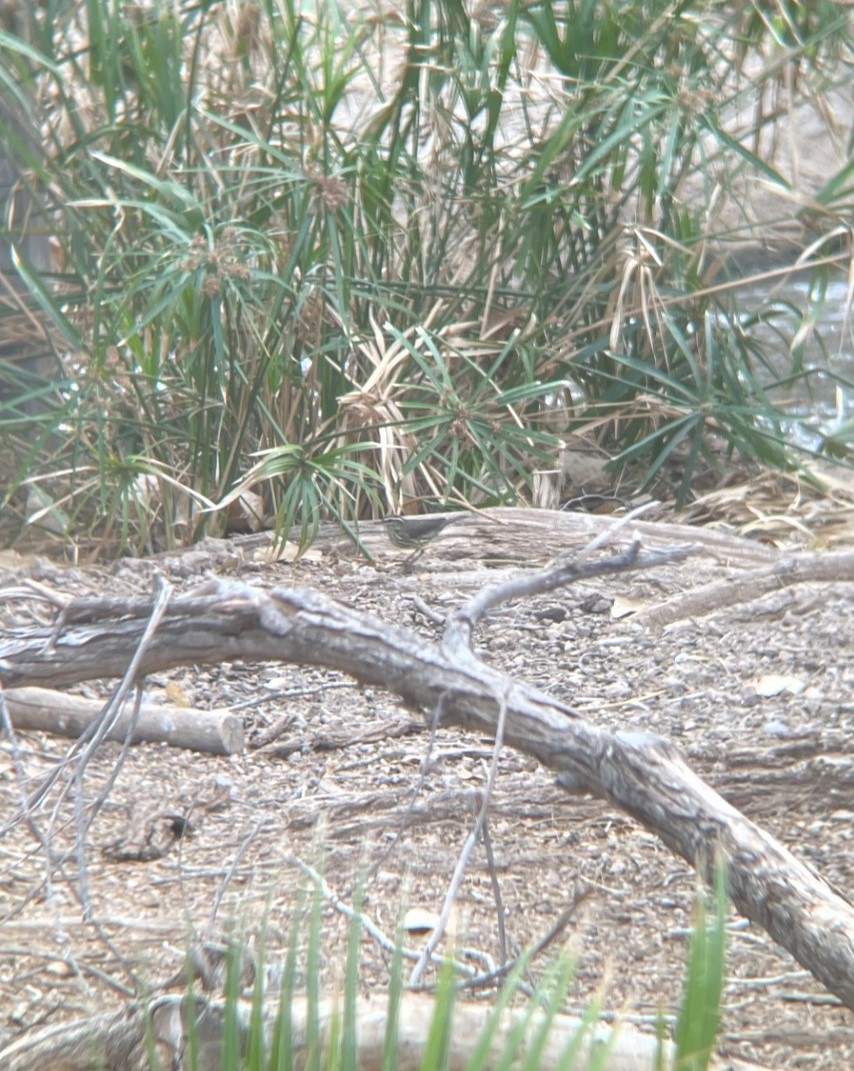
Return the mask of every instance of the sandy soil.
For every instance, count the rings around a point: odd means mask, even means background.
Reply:
[[[265,916],[268,959],[280,963],[306,878],[297,861],[323,861],[330,891],[350,904],[360,869],[367,872],[365,914],[392,939],[402,905],[438,911],[487,774],[491,741],[439,728],[431,749],[424,721],[389,694],[360,688],[334,672],[261,662],[179,670],[146,681],[149,695],[206,709],[227,706],[244,718],[249,746],[240,756],[216,757],[154,745],[101,747],[81,776],[87,806],[105,792],[106,800],[81,837],[74,781],[65,770],[29,822],[18,822],[0,838],[0,1044],[37,1025],[122,1004],[130,994],[180,978],[188,938],[216,947],[235,919],[251,934]],[[854,585],[850,576],[828,584],[798,584],[653,631],[622,610],[649,608],[671,595],[770,561],[770,550],[733,543],[661,572],[609,578],[497,610],[477,633],[478,652],[493,665],[552,692],[598,725],[640,727],[674,739],[703,778],[845,893],[854,879]],[[578,1009],[596,994],[610,1011],[649,1028],[659,1010],[675,1015],[697,885],[693,872],[633,820],[601,801],[567,796],[532,759],[504,750],[488,829],[511,953],[551,931],[562,911],[581,898],[566,927],[533,969],[536,978],[559,946],[578,957],[571,1006]],[[333,539],[320,543],[320,560],[291,564],[260,561],[258,537],[221,547],[87,571],[36,565],[0,577],[6,598],[0,628],[44,619],[45,609],[14,593],[24,574],[67,594],[150,592],[153,575],[165,575],[179,591],[194,587],[208,567],[264,586],[309,586],[435,641],[447,610],[507,570],[544,563],[561,546],[584,544],[587,522],[559,529],[522,511],[507,511],[499,524],[449,528],[410,576],[401,571],[401,556],[371,534],[372,564]],[[790,1070],[837,1071],[854,1066],[854,1018],[761,930],[732,916],[721,1052]],[[500,961],[495,898],[486,852],[480,844],[469,867],[453,918],[459,958],[478,971]],[[67,740],[23,732],[2,742],[0,817],[4,823],[68,751]],[[324,968],[329,979],[341,979],[347,920],[328,902],[324,910]],[[389,957],[371,937],[362,941],[362,986],[367,990],[386,985]],[[147,862],[127,860],[151,828],[171,850]],[[802,773],[832,738],[832,762],[820,781]],[[81,695],[107,695],[107,683],[91,682],[74,690]]]

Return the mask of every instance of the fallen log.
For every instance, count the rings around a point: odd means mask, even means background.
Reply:
[[[130,743],[161,742],[170,746],[214,754],[227,755],[242,752],[244,745],[244,731],[242,721],[227,709],[202,710],[147,702],[143,702],[135,716],[132,703],[128,701],[104,739],[122,742],[130,735]],[[15,729],[41,731],[77,739],[96,721],[104,708],[101,702],[38,687],[9,689],[3,696]]]
[[[587,576],[657,565],[687,553],[686,547],[665,552],[634,551],[602,563],[566,563],[516,577],[481,592],[451,618],[441,645],[430,644],[414,633],[343,606],[315,592],[298,589],[263,590],[241,583],[214,580],[195,592],[168,599],[156,628],[146,634],[154,599],[104,599],[68,601],[55,625],[0,640],[0,680],[6,688],[35,683],[67,684],[92,677],[119,676],[126,672],[131,651],[138,658],[137,675],[182,665],[241,660],[274,660],[335,668],[366,684],[383,686],[432,719],[438,712],[440,722],[494,735],[502,724],[504,742],[533,756],[558,774],[558,783],[569,792],[597,795],[623,808],[710,881],[717,858],[727,865],[729,894],[737,910],[764,929],[848,1007],[854,1009],[854,907],[820,877],[696,776],[670,742],[651,734],[598,729],[569,706],[478,661],[469,646],[476,622],[499,602],[557,588]]]
[[[65,1071],[149,1071],[153,1047],[159,1066],[188,1071],[188,1012],[193,1014],[196,1043],[195,1071],[219,1071],[225,1016],[224,1003],[171,995],[152,1002],[149,1007],[70,1023],[35,1032],[0,1050],[4,1071],[40,1071],[48,1067]],[[620,1023],[614,1027],[566,1015],[552,1016],[547,1038],[538,1053],[538,1067],[545,1071],[564,1066],[566,1049],[579,1034],[582,1038],[574,1066],[587,1067],[594,1058],[601,1071],[676,1071],[674,1045]],[[436,1002],[415,994],[403,994],[399,1008],[395,1066],[401,1071],[416,1071],[423,1066]],[[379,1071],[383,1068],[389,1015],[388,997],[379,995],[357,1000],[355,1009],[356,1065],[363,1071]],[[307,999],[297,996],[290,1004],[292,1039],[296,1067],[303,1067],[310,1034],[309,1020],[315,1020],[320,1045],[325,1049],[341,1026],[342,1000],[321,998],[310,1017]],[[488,1023],[493,1009],[484,1004],[458,1004],[454,1006],[447,1065],[448,1071],[462,1071],[469,1066]],[[483,1067],[501,1067],[509,1045],[521,1054],[535,1044],[545,1016],[537,1011],[525,1022],[526,1010],[505,1010],[494,1034]],[[235,1026],[244,1049],[254,1012],[250,1001],[239,1001],[236,1008]],[[729,1059],[711,1062],[709,1071],[768,1071]],[[277,1000],[264,1007],[263,1028],[269,1038],[280,1006]]]

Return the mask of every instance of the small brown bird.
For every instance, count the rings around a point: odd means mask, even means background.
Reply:
[[[387,536],[393,545],[401,549],[414,551],[404,562],[407,567],[422,554],[429,543],[448,525],[464,520],[468,517],[467,512],[450,516],[387,516],[381,520]]]

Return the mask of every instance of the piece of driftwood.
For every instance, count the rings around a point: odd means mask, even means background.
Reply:
[[[727,748],[725,768],[720,771],[720,790],[733,805],[749,807],[752,815],[790,810],[796,802],[813,800],[827,811],[851,809],[854,805],[854,741],[849,734],[839,730],[818,728],[798,735],[769,748],[743,748],[736,746]]]
[[[470,514],[466,520],[447,529],[430,549],[430,557],[477,559],[530,565],[532,560],[543,562],[563,552],[577,550],[614,529],[614,518],[585,512],[557,511],[545,509],[504,507]],[[631,529],[650,547],[667,547],[688,541],[702,548],[704,553],[732,567],[753,568],[774,564],[780,553],[773,548],[712,529],[634,518]],[[408,552],[391,548],[380,522],[365,522],[359,525],[358,534],[365,552],[382,556],[383,560],[405,557]],[[326,554],[356,554],[354,543],[342,536],[338,526],[322,525],[311,549]],[[264,536],[257,535],[228,541],[229,552],[263,557]]]
[[[243,660],[276,660],[335,668],[365,683],[385,687],[430,717],[437,711],[442,722],[494,736],[501,719],[507,744],[534,756],[556,773],[566,791],[603,797],[628,812],[710,880],[714,859],[721,858],[728,867],[729,894],[738,911],[761,926],[850,1008],[854,1009],[854,908],[815,873],[698,778],[670,742],[652,734],[599,729],[585,721],[571,707],[480,662],[470,650],[471,635],[481,617],[499,602],[554,589],[596,573],[592,563],[569,562],[535,573],[526,573],[482,591],[450,618],[442,644],[432,645],[416,634],[341,605],[313,591],[297,589],[262,590],[242,583],[213,580],[197,592],[170,599],[139,657],[139,674],[187,664]],[[0,640],[0,680],[7,687],[36,683],[67,684],[90,677],[121,676],[146,629],[153,599],[69,601],[55,626]],[[636,552],[602,563],[600,573],[656,565],[680,556],[676,549],[666,552]]]
[[[688,617],[701,617],[730,606],[740,605],[792,584],[812,582],[854,582],[854,551],[823,554],[802,554],[786,556],[769,565],[697,587],[659,603],[634,615],[634,622],[650,628],[661,628]]]
[[[227,709],[201,710],[162,704],[142,703],[131,736],[131,742],[162,742],[170,746],[214,754],[228,755],[240,752],[244,747],[244,731],[242,721]],[[101,713],[103,706],[101,702],[38,687],[5,690],[4,697],[13,725],[20,730],[37,730],[74,738],[79,737]],[[133,702],[128,702],[112,729],[106,735],[106,740],[125,741],[131,726],[133,715]]]
[[[151,1067],[146,1039],[152,1037],[159,1066],[189,1071],[187,1011],[194,1013],[197,1054],[196,1071],[219,1071],[225,1006],[220,1002],[169,996],[153,1002],[148,1010],[150,1027],[142,1008],[112,1016],[106,1015],[38,1031],[0,1050],[3,1071],[146,1071]],[[582,1031],[577,1063],[572,1066],[586,1067],[594,1054],[602,1071],[675,1071],[674,1046],[669,1042],[659,1044],[655,1038],[623,1024],[613,1027],[603,1024],[590,1025],[573,1016],[554,1015],[536,1065],[545,1071],[558,1067],[568,1044]],[[396,1067],[401,1071],[418,1071],[425,1056],[435,1004],[429,997],[404,993],[399,1008]],[[357,1000],[355,1009],[356,1065],[361,1071],[382,1071],[388,1018],[388,999],[383,994]],[[465,1071],[493,1011],[488,1005],[458,1003],[454,1007],[447,1066],[450,1071]],[[538,1010],[529,1019],[519,1041],[513,1035],[526,1014],[524,1010],[505,1010],[493,1037],[484,1068],[500,1066],[510,1045],[519,1053],[535,1043],[544,1016]],[[297,995],[290,1005],[295,1069],[304,1066],[307,1046],[308,1003]],[[340,1030],[344,999],[326,998],[317,1002],[317,1026],[321,1046],[328,1046],[334,1029]],[[250,1003],[244,1000],[237,1005],[237,1029],[244,1044],[253,1012]],[[768,1071],[749,1064],[729,1059],[710,1063],[710,1071]],[[264,1008],[264,1032],[270,1037],[279,1006],[276,1000]]]

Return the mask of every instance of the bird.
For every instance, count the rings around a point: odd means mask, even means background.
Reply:
[[[383,527],[390,542],[400,549],[413,551],[405,561],[405,566],[410,566],[424,551],[427,545],[445,528],[451,524],[464,520],[468,517],[467,512],[449,516],[408,516],[392,515],[382,518]]]

